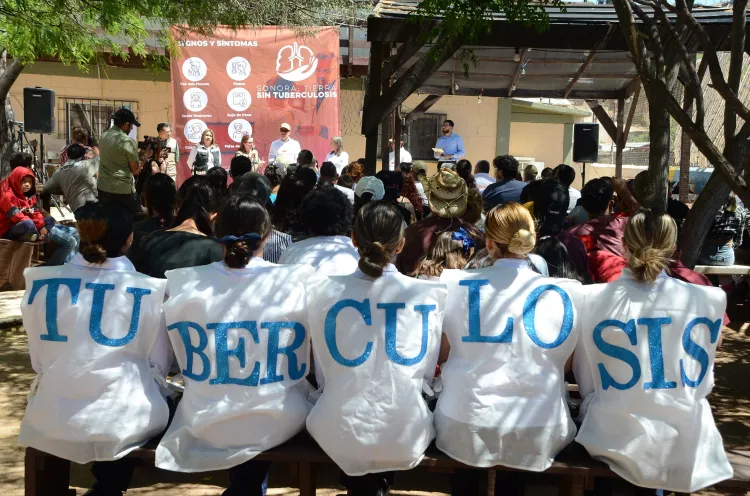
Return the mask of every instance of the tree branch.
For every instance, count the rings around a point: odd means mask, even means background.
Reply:
[[[649,55],[645,44],[638,34],[636,29],[634,16],[629,0],[614,0],[613,3],[615,7],[621,30],[630,50],[632,58],[644,87],[647,87],[648,81],[653,75],[653,69]]]
[[[733,7],[733,16],[731,42],[730,62],[727,80],[728,87],[736,96],[739,92],[739,90],[743,67],[743,61],[745,40],[746,12],[748,0],[735,0]],[[725,138],[734,136],[737,124],[736,117],[728,105],[725,108],[724,121]]]
[[[5,100],[9,93],[11,87],[25,67],[19,60],[14,58],[12,62],[7,67],[0,77],[0,104],[4,105]]]
[[[631,4],[632,10],[639,18],[648,29],[652,48],[656,65],[655,73],[658,78],[663,79],[665,75],[666,62],[664,52],[664,48],[658,28],[651,18],[648,17],[638,4],[635,3],[631,0]]]

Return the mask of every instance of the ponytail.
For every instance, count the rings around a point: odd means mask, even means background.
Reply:
[[[645,282],[654,282],[659,275],[671,263],[676,244],[677,228],[674,220],[667,214],[657,214],[648,209],[643,208],[631,216],[626,225],[623,241],[628,251],[628,259],[629,267],[637,280]]]
[[[202,179],[194,181],[185,192],[184,198],[173,223],[173,227],[178,226],[187,220],[192,219],[195,223],[198,230],[206,236],[213,236],[213,231],[209,214],[215,212],[216,195],[213,189],[209,185],[204,176],[194,176]]]
[[[382,276],[383,270],[388,264],[392,263],[404,235],[404,226],[403,217],[394,205],[380,201],[367,203],[359,210],[355,220],[353,233],[360,257],[358,265],[360,270],[365,274],[374,278]]]
[[[236,195],[229,198],[219,210],[216,221],[216,233],[221,243],[225,245],[225,252],[224,263],[231,268],[242,268],[246,266],[254,254],[260,249],[272,230],[271,220],[269,214],[257,198],[246,195]]]
[[[89,263],[98,265],[104,263],[107,259],[122,256],[133,232],[133,220],[131,212],[122,203],[115,201],[104,203],[97,203],[91,202],[87,203],[76,212],[80,241],[79,253]]]

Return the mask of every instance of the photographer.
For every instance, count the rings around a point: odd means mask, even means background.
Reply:
[[[166,169],[166,174],[174,180],[176,179],[176,165],[179,161],[179,146],[177,140],[171,136],[172,132],[170,125],[164,122],[157,125],[157,130],[162,150],[163,161]]]
[[[139,154],[140,171],[136,179],[136,193],[143,199],[142,191],[147,180],[151,175],[158,173],[166,173],[166,164],[162,153],[161,140],[157,137],[152,137],[146,136],[143,141],[138,142]]]

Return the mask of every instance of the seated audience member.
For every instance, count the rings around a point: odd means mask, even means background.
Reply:
[[[88,202],[97,202],[97,177],[99,166],[99,157],[85,159],[86,153],[84,146],[74,144],[67,147],[67,153],[68,161],[44,183],[44,192],[50,194],[60,194],[64,196],[73,214]]]
[[[735,248],[742,244],[743,232],[745,228],[745,212],[743,208],[738,206],[738,201],[734,193],[730,193],[726,202],[718,211],[701,250],[698,263],[702,265],[719,266],[730,266],[735,264]]]
[[[541,175],[541,179],[545,179],[550,177],[554,177],[554,169],[549,167],[547,167],[542,170]]]
[[[31,242],[48,239],[57,245],[54,251],[45,264],[49,266],[61,265],[72,259],[76,252],[79,242],[77,229],[56,223],[53,217],[44,217],[38,204],[35,187],[36,181],[34,174],[31,170],[24,167],[15,167],[9,177],[9,190],[0,199],[0,237],[21,242]]]
[[[147,211],[147,218],[134,224],[133,229],[133,242],[128,253],[129,257],[135,253],[143,237],[153,232],[171,227],[175,217],[177,202],[177,190],[173,179],[165,173],[158,173],[150,176],[144,187],[143,197]]]
[[[211,168],[206,172],[206,176],[208,183],[214,190],[219,200],[223,200],[228,194],[228,181],[229,177],[227,171],[222,167],[216,166]]]
[[[17,152],[10,156],[9,164],[12,172],[15,169],[19,167],[24,167],[28,169],[32,168],[33,159],[32,155],[24,152]],[[10,190],[9,180],[10,176],[0,179],[0,198]]]
[[[423,217],[429,214],[429,202],[423,186],[422,181],[427,178],[427,165],[422,161],[413,161],[411,168],[411,175],[415,182],[415,186],[422,201],[423,211]]]
[[[539,237],[553,236],[563,244],[576,270],[584,281],[589,279],[589,266],[586,246],[580,239],[565,230],[566,209],[569,202],[568,189],[555,178],[550,178],[541,181],[534,200],[534,213],[537,220],[537,233]]]
[[[507,155],[497,157],[492,161],[496,171],[497,181],[485,188],[483,195],[486,211],[490,211],[493,207],[510,202],[520,202],[521,192],[526,185],[526,183],[516,179],[519,172],[519,163],[513,156]]]
[[[577,281],[544,277],[532,269],[528,257],[535,245],[535,225],[531,214],[519,204],[508,203],[489,212],[486,223],[487,248],[496,261],[493,266],[471,271],[444,271],[440,280],[448,286],[443,328],[450,345],[450,355],[441,369],[443,388],[435,410],[436,443],[438,448],[453,458],[473,467],[505,466],[539,473],[550,467],[555,457],[575,436],[576,429],[566,404],[564,368],[575,347],[581,328],[577,301],[581,286]],[[478,495],[478,471],[458,469],[453,479],[453,494]],[[504,494],[523,495],[523,485],[517,473],[499,472],[497,477]]]
[[[474,178],[478,189],[482,194],[488,186],[495,183],[496,179],[490,175],[490,165],[489,161],[485,160],[481,160],[476,163],[474,170]]]
[[[158,173],[166,173],[166,164],[161,156],[161,140],[157,137],[146,137],[143,142],[139,142],[139,156],[140,168],[139,172],[135,178],[135,184],[136,192],[141,199],[141,203],[143,206],[142,195],[145,183],[151,175]]]
[[[354,189],[355,193],[354,213],[355,217],[357,213],[363,206],[372,201],[379,201],[383,199],[385,194],[385,188],[383,182],[375,176],[365,176],[356,184]]]
[[[439,353],[445,290],[443,285],[400,275],[391,262],[404,245],[402,216],[393,205],[383,202],[371,202],[363,207],[356,216],[352,238],[358,252],[358,270],[349,276],[330,277],[308,288],[310,328],[317,379],[322,392],[306,421],[307,430],[322,448],[347,475],[344,481],[350,495],[385,495],[394,480],[394,471],[410,469],[418,465],[434,436],[433,416],[422,396],[423,382],[431,383]]]
[[[484,248],[484,237],[481,231],[462,218],[467,209],[468,189],[464,180],[460,178],[456,172],[449,169],[443,169],[422,183],[429,199],[429,207],[432,214],[424,219],[409,226],[405,233],[405,246],[396,261],[396,265],[402,274],[409,274],[413,273],[420,259],[427,254],[441,232],[446,231],[455,231],[463,227],[474,240],[479,248]]]
[[[587,272],[582,272],[576,265],[572,259],[567,248],[558,238],[551,236],[544,236],[539,238],[536,247],[535,252],[544,259],[547,264],[550,277],[576,280],[584,284],[589,284],[592,282],[591,277],[588,273],[588,259],[586,258],[586,268]]]
[[[465,213],[461,216],[462,220],[478,229],[479,231],[484,232],[484,223],[485,219],[483,207],[484,207],[482,196],[476,188],[469,188],[467,196],[467,207]]]
[[[407,169],[401,168],[401,174],[403,181],[402,190],[401,188],[400,196],[408,200],[414,210],[415,220],[421,220],[423,216],[423,210],[422,197],[411,173],[411,165],[402,163],[402,165],[408,165]],[[424,192],[423,187],[421,192]],[[422,187],[421,183],[419,186]]]
[[[542,180],[536,180],[530,182],[522,189],[519,202],[522,205],[526,208],[534,215],[534,206],[533,202],[538,190],[541,186]]]
[[[346,174],[350,176],[355,184],[358,183],[361,178],[365,176],[364,167],[363,163],[357,161],[349,164]]]
[[[279,188],[286,175],[286,168],[281,165],[272,164],[265,167],[264,175],[271,185],[270,201],[275,204]]]
[[[462,159],[457,162],[455,166],[456,173],[466,182],[468,189],[478,189],[477,184],[475,178],[472,173],[472,166],[471,162],[465,159]]]
[[[692,285],[667,277],[665,272],[675,248],[677,231],[675,223],[668,214],[657,214],[645,209],[632,215],[626,225],[624,239],[629,266],[618,280],[608,284],[584,287],[580,308],[596,309],[578,314],[583,332],[576,348],[573,368],[584,400],[581,412],[583,422],[576,439],[594,458],[606,462],[614,472],[636,486],[680,493],[692,493],[732,476],[732,469],[727,459],[706,398],[713,386],[713,367],[726,299],[723,290]]]
[[[420,259],[414,272],[410,275],[417,278],[438,281],[444,269],[464,269],[468,263],[476,244],[473,239],[464,228],[460,228],[456,231],[445,231],[438,236],[434,244],[426,255]]]
[[[403,187],[403,179],[402,174],[398,171],[380,171],[374,176],[382,181],[384,188],[384,193],[383,200],[387,202],[392,203],[397,207],[402,214],[407,225],[416,221],[414,208],[411,203],[407,198],[401,196],[401,191]]]
[[[317,183],[317,174],[309,167],[299,167],[293,173],[289,172],[281,184],[274,206],[273,223],[276,229],[285,233],[290,234],[295,241],[305,239],[304,228],[301,224],[299,208],[302,201],[314,188]]]
[[[569,233],[583,240],[589,252],[595,249],[604,250],[619,256],[623,258],[624,254],[622,239],[627,219],[624,215],[611,214],[614,206],[613,195],[616,189],[618,195],[624,200],[632,197],[624,181],[620,179],[608,178],[596,178],[587,183],[581,198],[581,204],[588,214],[590,220],[582,224],[569,229]]]
[[[251,160],[247,157],[237,155],[231,159],[229,175],[235,180],[247,173],[252,172],[253,166]],[[269,165],[267,168],[271,166]]]
[[[226,250],[221,260],[205,266],[172,270],[167,273],[168,300],[164,304],[164,315],[175,355],[184,376],[185,390],[172,421],[156,450],[156,466],[162,469],[185,472],[200,472],[229,469],[229,486],[224,495],[265,495],[270,462],[253,460],[258,454],[285,442],[303,430],[310,407],[307,399],[308,385],[304,379],[310,369],[306,281],[315,275],[311,267],[303,266],[280,266],[262,260],[263,244],[271,233],[270,217],[262,204],[250,196],[232,196],[220,209],[216,218],[216,233]],[[192,337],[197,334],[202,343],[210,342],[211,352],[200,352],[202,366],[196,366],[196,346]]]
[[[354,191],[350,188],[343,187],[337,184],[339,177],[335,165],[331,162],[325,162],[321,165],[320,172],[319,186],[324,185],[328,185],[332,186],[346,196],[353,205],[354,203]]]
[[[85,494],[89,496],[120,495],[128,489],[134,470],[134,460],[122,457],[164,430],[168,422],[169,410],[158,381],[163,383],[169,370],[171,355],[166,329],[161,327],[161,307],[165,292],[165,282],[138,274],[124,255],[132,238],[132,213],[118,201],[105,204],[89,203],[79,209],[78,222],[82,240],[80,253],[69,263],[59,267],[38,267],[25,270],[26,290],[21,307],[32,366],[37,374],[20,429],[19,443],[80,464],[93,463],[94,486]]]
[[[171,228],[167,230],[157,231],[145,236],[131,256],[131,260],[138,271],[153,277],[164,278],[167,270],[205,265],[224,259],[224,249],[213,236],[212,219],[217,209],[216,194],[205,176],[191,176],[192,181],[185,181],[179,191],[185,190],[184,197]]]
[[[84,128],[77,126],[72,129],[70,144],[63,147],[60,152],[60,164],[66,164],[70,158],[69,153],[70,147],[74,146],[80,146],[84,148],[84,154],[87,159],[91,159],[98,155],[98,147],[94,144],[92,139],[90,139],[88,131]],[[25,166],[30,167],[31,163]]]
[[[537,180],[538,170],[536,166],[532,164],[528,164],[524,169],[523,174],[523,181],[528,183]]]
[[[299,154],[298,153],[297,163],[300,168],[304,168],[306,167],[316,169],[318,168],[315,165],[315,158],[310,150],[301,150]]]
[[[279,264],[310,264],[322,275],[348,275],[356,270],[358,256],[350,238],[353,215],[353,207],[346,197],[334,188],[322,188],[313,191],[305,197],[300,206],[299,213],[301,224],[304,228],[307,239],[296,242],[287,247],[279,260]]]
[[[567,209],[567,213],[570,213],[577,204],[579,199],[581,198],[581,192],[571,186],[575,180],[576,176],[575,170],[570,166],[566,164],[560,164],[555,170],[554,175],[569,191],[569,204]]]
[[[339,176],[337,183],[337,185],[347,189],[349,189],[353,191],[354,186],[354,182],[351,176],[350,176],[346,174]]]

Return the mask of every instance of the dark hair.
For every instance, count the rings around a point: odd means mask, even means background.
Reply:
[[[77,126],[72,129],[71,136],[72,140],[74,140],[78,143],[88,142],[89,135],[88,131],[84,127]]]
[[[489,161],[485,160],[481,160],[477,162],[475,166],[476,170],[480,173],[489,173],[490,171],[490,165]]]
[[[272,187],[268,179],[260,174],[254,172],[250,172],[241,177],[232,184],[232,196],[254,196],[262,205],[267,205],[270,197]]]
[[[591,216],[595,215],[599,215],[606,211],[613,198],[614,191],[611,179],[607,178],[595,178],[590,181],[582,188],[581,195],[581,205]]]
[[[354,207],[354,211],[355,217],[362,208],[366,205],[374,201],[374,196],[371,192],[367,192],[360,195],[355,195]]]
[[[538,179],[528,183],[521,191],[520,199],[520,203],[524,204],[530,201],[534,201],[535,196],[536,198],[536,193],[541,185],[542,180]]]
[[[353,217],[353,206],[349,199],[341,192],[333,187],[327,187],[313,190],[301,202],[299,212],[301,225],[306,232],[314,236],[331,236],[338,235],[345,236],[350,234]]]
[[[567,187],[556,178],[549,178],[541,181],[536,189],[532,198],[534,202],[534,215],[537,220],[537,228],[538,234],[542,236],[553,235],[557,235],[565,226],[565,221],[569,204],[569,192]]]
[[[272,188],[273,188],[281,184],[286,174],[286,172],[283,167],[272,164],[266,166],[264,173],[264,175],[269,182]]]
[[[314,157],[311,151],[305,149],[300,151],[297,158],[297,163],[300,165],[310,165],[314,162]]]
[[[210,186],[213,188],[219,197],[222,197],[227,195],[228,174],[225,169],[219,166],[215,166],[206,171],[206,177]]]
[[[361,208],[357,214],[354,224],[353,236],[356,243],[360,258],[358,265],[361,271],[365,274],[376,278],[382,276],[384,267],[393,262],[397,248],[404,236],[404,222],[401,214],[395,205],[381,201],[369,203]]]
[[[576,269],[564,244],[554,237],[549,236],[540,238],[536,246],[536,254],[542,257],[547,263],[550,277],[559,278],[563,278],[577,280],[583,283],[586,282]]]
[[[151,174],[145,183],[143,193],[149,217],[158,217],[161,223],[162,229],[171,226],[175,216],[177,197],[177,191],[175,183],[173,179],[167,175],[162,173]]]
[[[505,180],[515,179],[518,174],[519,168],[519,162],[513,156],[509,155],[497,156],[493,161],[493,164],[495,168],[501,171]]]
[[[541,179],[545,179],[549,177],[553,177],[554,175],[554,169],[549,167],[545,168],[543,168],[541,172]]]
[[[403,182],[401,191],[401,195],[409,200],[414,208],[415,212],[415,216],[418,220],[421,219],[423,212],[423,207],[421,198],[416,187],[416,183],[412,174],[402,174]]]
[[[299,208],[304,198],[315,186],[317,182],[317,176],[313,170],[307,167],[303,167],[296,170],[293,175],[287,175],[279,188],[275,204],[274,219],[274,224],[276,228],[284,232],[301,229],[299,218]]]
[[[457,162],[456,167],[456,171],[459,176],[463,178],[469,188],[477,188],[476,182],[472,173],[472,166],[471,162],[465,159],[462,159]]]
[[[79,251],[86,261],[93,264],[102,264],[109,258],[114,258],[124,255],[123,249],[133,231],[133,217],[129,209],[120,202],[111,201],[105,203],[89,202],[76,211],[77,224],[81,242]]]
[[[446,120],[442,123],[444,124],[447,123],[452,127],[454,127],[454,122],[451,120]]]
[[[164,122],[157,124],[157,132],[161,132],[167,127],[171,127],[169,123]]]
[[[228,236],[239,237],[255,233],[259,237],[254,240],[226,241],[224,261],[229,268],[241,268],[245,267],[262,242],[271,233],[272,227],[269,215],[263,204],[255,197],[243,194],[230,197],[221,207],[216,218],[216,234],[219,239]]]
[[[213,234],[210,218],[210,213],[216,212],[216,194],[205,176],[191,176],[200,179],[192,182],[186,187],[187,181],[180,187],[180,196],[184,198],[181,204],[172,227],[178,226],[187,220],[193,219],[199,231],[207,236],[212,236]]]
[[[31,154],[23,152],[17,152],[10,156],[9,162],[12,170],[18,167],[23,167],[30,168],[32,164],[33,158]]]
[[[403,177],[400,171],[381,170],[374,176],[378,179],[380,179],[384,186],[384,195],[383,200],[391,202],[396,202],[402,190],[403,182]]]
[[[354,182],[351,176],[345,174],[338,177],[337,185],[350,189],[352,189]]]
[[[337,170],[335,166],[332,162],[326,161],[321,166],[320,170],[320,174],[321,178],[335,179],[338,175]]]
[[[555,170],[555,175],[560,181],[564,186],[569,187],[573,183],[576,177],[576,173],[574,169],[570,166],[566,164],[559,164]]]
[[[83,158],[86,154],[86,148],[78,143],[69,145],[67,149],[67,153],[68,159],[72,159],[75,160]]]
[[[247,173],[252,171],[252,163],[250,159],[246,157],[242,156],[236,156],[231,159],[230,165],[230,175],[234,178],[238,178]]]

